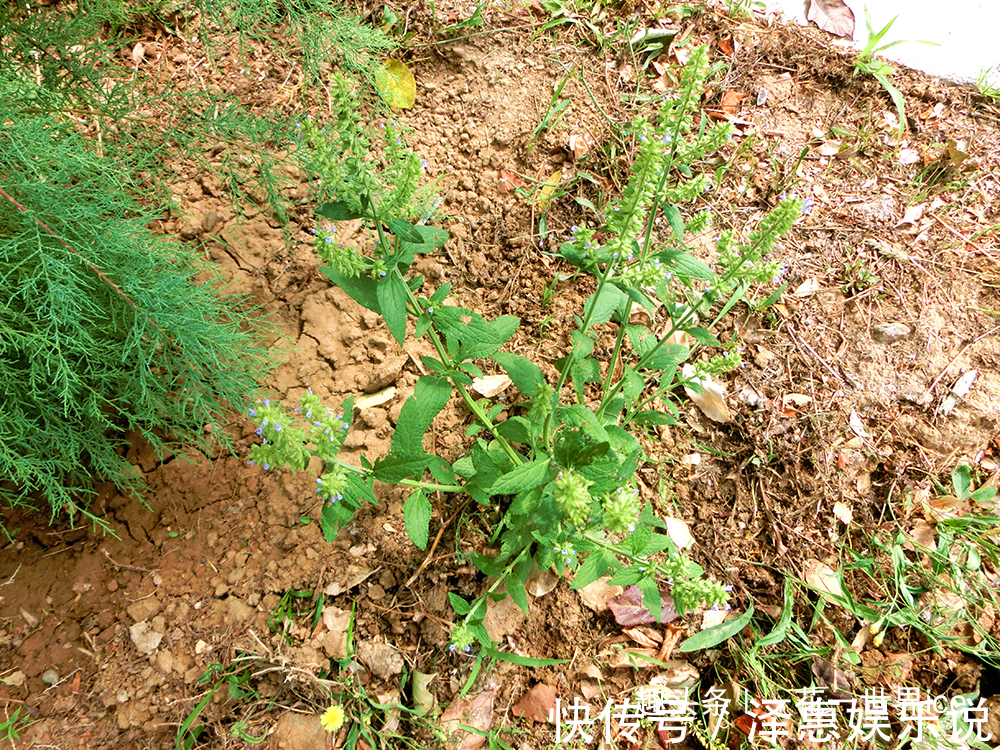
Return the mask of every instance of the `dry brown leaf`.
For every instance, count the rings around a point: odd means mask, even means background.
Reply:
[[[836,518],[846,525],[850,525],[853,519],[853,513],[850,507],[845,503],[841,501],[834,502],[833,513]]]
[[[510,386],[512,382],[510,378],[504,374],[496,374],[473,379],[472,385],[472,389],[485,398],[493,398]]]
[[[582,603],[588,608],[595,612],[601,613],[607,610],[609,600],[621,595],[624,591],[623,586],[609,585],[610,576],[604,576],[577,590]]]
[[[842,585],[840,574],[835,571],[827,565],[815,559],[810,559],[803,564],[803,577],[805,582],[822,594],[828,594],[842,598],[846,598]]]
[[[836,156],[840,151],[842,143],[837,140],[826,140],[816,149],[821,156]]]
[[[662,637],[654,631],[650,631],[648,628],[636,627],[634,628],[623,628],[622,632],[641,646],[649,648],[657,648],[662,641]]]
[[[549,177],[541,186],[535,200],[535,205],[539,211],[545,211],[548,206],[554,192],[561,182],[562,178],[562,172],[560,168],[551,173]]]
[[[924,519],[917,519],[912,529],[907,535],[912,541],[904,541],[903,546],[906,550],[915,551],[915,545],[925,548],[930,551],[936,551],[936,531],[934,527]]]
[[[486,740],[485,733],[491,728],[495,690],[491,689],[470,697],[461,697],[452,702],[440,718],[440,725],[445,734],[450,736],[447,746],[453,750],[475,750],[483,745]],[[479,730],[485,734],[473,733],[459,728],[462,724]]]
[[[525,582],[526,591],[534,597],[539,598],[551,592],[558,583],[559,579],[558,575],[550,569],[543,571],[539,570],[537,564],[533,564],[532,568]]]
[[[855,23],[854,13],[843,0],[812,0],[807,13],[807,20],[814,22],[821,29],[838,37],[847,38],[853,38]]]
[[[816,293],[819,289],[819,281],[815,278],[810,278],[798,286],[793,292],[793,296],[800,298],[806,298]]]
[[[544,683],[539,683],[526,694],[521,699],[511,710],[516,717],[529,719],[537,723],[554,723],[557,695],[556,688]]]
[[[916,204],[909,206],[906,210],[903,219],[895,226],[898,228],[909,225],[914,225],[919,221],[928,204],[924,203],[922,204]]]
[[[355,400],[354,409],[361,410],[380,405],[389,401],[395,396],[397,389],[394,387],[389,387],[372,394],[362,396]]]
[[[694,543],[694,539],[689,530],[687,523],[680,519],[673,518],[669,516],[665,516],[666,530],[668,535],[678,549],[683,550]]]
[[[721,107],[724,112],[732,115],[736,114],[739,109],[739,103],[748,95],[744,92],[732,90],[728,90],[723,93]]]
[[[702,393],[697,393],[692,389],[685,386],[684,390],[687,395],[709,419],[721,423],[727,423],[731,421],[732,417],[724,398],[725,387],[716,382],[709,375],[704,375],[697,379],[702,388]],[[683,371],[685,378],[691,378],[695,373],[695,367],[689,363],[684,365]]]
[[[517,173],[502,169],[499,172],[500,184],[500,188],[503,193],[512,193],[515,189],[523,186],[523,180]]]

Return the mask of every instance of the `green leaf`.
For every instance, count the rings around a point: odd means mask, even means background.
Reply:
[[[490,489],[493,494],[500,495],[509,495],[519,493],[537,486],[545,482],[549,472],[550,458],[539,461],[528,462],[517,466],[497,479]]]
[[[662,605],[661,596],[654,578],[647,577],[637,582],[637,586],[643,594],[643,602],[656,622],[662,621]]]
[[[636,414],[631,421],[637,424],[656,425],[673,425],[677,424],[677,420],[663,412],[655,410],[645,410]]]
[[[449,591],[448,595],[449,601],[454,611],[460,616],[465,616],[471,611],[471,607],[469,603],[460,596]]]
[[[422,225],[418,225],[413,228],[422,237],[422,243],[432,249],[440,247],[446,243],[450,237],[449,233],[445,230],[437,227]]]
[[[552,666],[568,662],[570,660],[564,659],[549,659],[526,657],[514,653],[497,651],[491,648],[487,648],[483,650],[487,655],[499,661],[503,661],[522,666],[529,666],[533,667],[544,666]]]
[[[429,528],[432,512],[432,506],[423,491],[415,490],[405,501],[403,507],[403,513],[406,530],[412,542],[421,550],[425,550],[429,540]]]
[[[395,483],[410,477],[419,477],[428,466],[432,456],[426,452],[418,454],[392,454],[376,460],[373,471],[374,477],[380,481],[390,483]]]
[[[754,611],[752,604],[745,613],[737,618],[706,629],[685,640],[678,649],[684,653],[711,648],[720,644],[739,633],[751,621]]]
[[[374,280],[366,276],[354,277],[346,275],[332,268],[323,266],[320,270],[333,284],[341,289],[356,302],[365,308],[381,315],[381,309],[376,291],[377,285]]]
[[[326,542],[331,543],[335,541],[341,528],[349,522],[354,517],[355,509],[343,502],[333,503],[325,503],[320,519],[320,527]]]
[[[965,464],[960,464],[952,471],[952,482],[956,498],[962,500],[966,499],[970,496],[972,487],[971,472],[969,466]]]
[[[629,301],[628,296],[619,288],[611,284],[605,284],[601,289],[590,296],[584,306],[584,316],[591,326],[597,326],[608,322],[613,314],[624,301]]]
[[[627,401],[633,402],[637,399],[645,387],[645,380],[631,367],[625,366],[623,372],[622,381],[623,379],[623,393]]]
[[[685,228],[684,222],[680,210],[676,205],[670,204],[663,205],[663,212],[673,232],[675,238],[679,241],[683,240]]]
[[[570,587],[574,590],[581,589],[599,578],[616,572],[621,568],[621,564],[609,550],[602,549],[589,554],[577,571]]]
[[[323,205],[316,209],[316,213],[324,217],[336,221],[351,220],[365,217],[364,214],[359,213],[351,209],[346,201],[334,201]]]
[[[692,327],[685,330],[695,339],[695,340],[704,345],[716,347],[722,346],[721,342],[717,338],[717,337],[708,330],[702,327]]]
[[[416,383],[413,394],[406,401],[400,411],[396,428],[391,441],[392,453],[402,455],[423,454],[424,450],[422,440],[437,414],[444,408],[452,394],[452,386],[446,378],[435,375],[424,375]]]
[[[406,333],[406,315],[408,295],[405,283],[400,275],[393,268],[377,286],[377,296],[382,315],[391,334],[399,344],[403,344]]]
[[[530,444],[532,442],[531,425],[525,417],[515,416],[497,425],[497,430],[499,434],[512,443]]]
[[[406,220],[398,218],[388,218],[383,221],[388,228],[389,232],[405,242],[413,244],[423,244],[424,238],[416,229],[415,225]]]
[[[791,622],[794,605],[791,583],[787,578],[785,582],[784,600],[784,604],[782,612],[778,621],[770,633],[762,638],[755,644],[754,649],[777,644],[784,640],[786,635],[786,630]]]
[[[495,362],[500,365],[520,392],[526,396],[533,397],[538,387],[546,382],[539,366],[520,355],[497,351],[492,357]]]
[[[531,571],[532,561],[530,555],[525,555],[521,561],[515,566],[508,577],[505,582],[505,587],[508,594],[511,598],[519,607],[525,615],[529,615],[529,606],[525,584],[527,577]]]
[[[715,279],[715,274],[713,270],[703,262],[691,255],[686,253],[681,253],[672,258],[668,261],[672,266],[673,273],[678,276],[688,277],[711,281]]]

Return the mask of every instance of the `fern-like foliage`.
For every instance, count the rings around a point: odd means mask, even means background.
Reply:
[[[6,122],[0,141],[0,360],[0,474],[6,499],[18,505],[38,493],[51,503],[53,514],[86,512],[86,498],[95,477],[113,481],[122,489],[139,489],[134,469],[121,456],[125,433],[137,430],[158,449],[177,443],[204,445],[205,425],[215,425],[256,392],[269,357],[257,347],[253,317],[239,309],[240,300],[220,295],[219,288],[176,243],[152,234],[145,226],[151,219],[122,190],[123,177],[109,160],[94,155],[80,136],[50,116],[36,116]]]

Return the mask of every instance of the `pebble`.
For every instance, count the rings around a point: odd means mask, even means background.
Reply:
[[[879,343],[890,344],[900,340],[908,336],[912,333],[912,329],[907,325],[900,323],[880,323],[872,327],[872,338]]]
[[[41,678],[44,683],[48,685],[56,685],[60,679],[59,673],[53,669],[48,669],[42,673]]]

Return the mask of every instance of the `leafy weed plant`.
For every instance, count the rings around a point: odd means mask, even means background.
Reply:
[[[354,116],[345,107],[326,130],[307,122],[308,140],[328,160],[323,177],[339,198],[316,210],[328,222],[360,221],[370,229],[371,249],[365,252],[338,247],[332,223],[316,233],[324,274],[362,306],[381,315],[395,341],[427,337],[436,355],[422,358],[426,370],[400,411],[388,454],[355,466],[338,455],[352,419],[353,397],[333,411],[309,392],[294,415],[269,401],[253,409],[263,441],[251,449],[251,460],[267,469],[282,466],[303,470],[317,456],[326,467],[315,483],[324,505],[320,524],[331,541],[365,502],[375,503],[374,480],[409,488],[403,509],[407,531],[418,548],[427,547],[432,508],[428,493],[462,493],[500,518],[471,562],[490,579],[487,591],[472,601],[449,595],[459,619],[451,634],[451,651],[477,654],[470,682],[486,657],[528,664],[551,663],[496,651],[483,625],[488,601],[508,595],[527,612],[525,582],[534,567],[574,574],[574,589],[610,574],[612,584],[638,586],[653,617],[661,617],[660,585],[667,584],[678,612],[725,602],[727,591],[675,548],[662,521],[640,500],[634,474],[646,457],[638,436],[651,426],[678,423],[674,391],[682,384],[698,391],[705,380],[740,364],[735,347],[683,370],[693,351],[673,338],[682,331],[704,346],[722,346],[709,329],[757,283],[774,281],[780,267],[765,256],[801,213],[801,200],[784,199],[742,243],[727,231],[718,238],[718,270],[693,257],[684,246],[685,232],[702,230],[710,217],[703,211],[685,222],[680,208],[711,188],[711,180],[691,167],[720,148],[729,139],[728,125],[694,127],[708,69],[706,49],[700,48],[683,71],[675,98],[664,100],[654,121],[636,121],[638,152],[628,184],[593,226],[574,227],[558,253],[564,261],[594,278],[596,288],[576,318],[570,347],[555,363],[555,383],[532,360],[501,350],[520,326],[517,317],[485,318],[477,312],[449,303],[450,283],[425,292],[423,279],[409,272],[417,253],[429,252],[448,241],[445,231],[418,223],[423,211],[413,208],[416,170],[398,129],[387,137],[388,170],[378,177]],[[434,419],[456,393],[473,418],[469,451],[452,462],[425,451],[423,440]],[[469,387],[487,369],[505,371],[524,400],[500,422],[504,405],[475,397]],[[630,321],[634,303],[653,313],[662,306],[672,321],[662,336]],[[665,217],[670,237],[656,241],[658,217]],[[612,348],[606,362],[596,358],[599,340]]]

